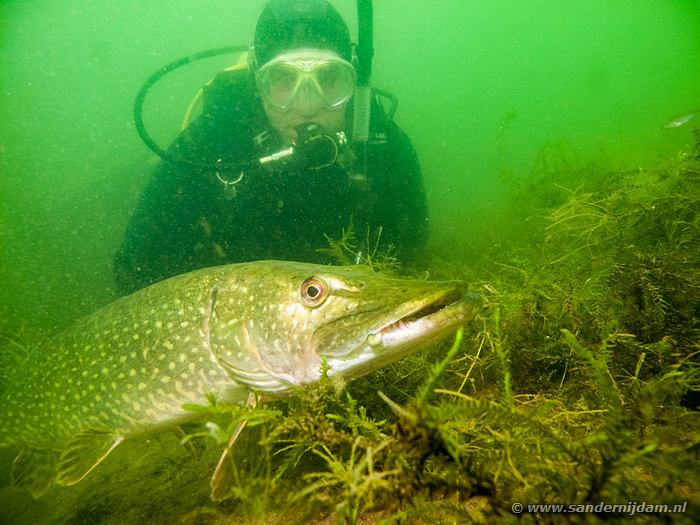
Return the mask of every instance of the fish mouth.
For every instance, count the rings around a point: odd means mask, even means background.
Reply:
[[[327,361],[330,366],[331,374],[340,374],[350,379],[354,379],[402,358],[432,343],[438,342],[451,334],[464,324],[475,317],[482,305],[482,296],[477,293],[466,294],[465,288],[456,287],[435,295],[427,301],[423,299],[419,304],[409,305],[398,318],[370,332],[353,353],[343,356],[327,356]]]
[[[476,293],[466,294],[466,290],[459,288],[453,288],[442,293],[430,300],[414,307],[396,320],[387,324],[368,335],[366,342],[375,354],[375,359],[382,361],[385,356],[392,360],[397,359],[418,346],[442,339],[475,316],[482,304],[481,295]]]
[[[378,329],[369,336],[382,339],[397,332],[408,331],[417,321],[432,321],[437,326],[448,320],[449,316],[445,310],[454,306],[453,310],[459,310],[456,306],[465,296],[464,290],[455,288],[447,291],[425,304],[417,306],[414,310],[394,321]]]

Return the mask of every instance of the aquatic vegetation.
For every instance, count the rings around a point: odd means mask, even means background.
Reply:
[[[431,278],[462,277],[478,288],[488,301],[482,317],[451,343],[410,358],[346,387],[327,377],[279,405],[259,442],[270,466],[265,476],[267,486],[275,488],[267,503],[288,509],[283,519],[268,507],[260,514],[247,514],[254,523],[478,523],[511,522],[561,523],[627,520],[633,509],[572,514],[513,512],[513,504],[568,504],[581,511],[603,503],[684,504],[684,513],[658,511],[636,515],[640,522],[692,523],[700,514],[698,455],[700,446],[698,314],[698,207],[700,203],[700,162],[689,152],[655,170],[591,171],[584,186],[566,187],[550,172],[546,183],[556,195],[548,198],[544,190],[516,195],[522,213],[538,212],[526,237],[507,239],[476,262],[434,261]],[[350,230],[333,247],[357,254]],[[235,516],[247,509],[242,500],[231,509]]]
[[[697,306],[700,298],[698,271],[700,166],[693,153],[682,154],[656,170],[590,171],[583,186],[565,188],[552,172],[547,183],[557,197],[543,199],[546,190],[516,195],[524,213],[540,212],[528,235],[518,243],[509,238],[509,250],[484,253],[481,260],[469,264],[438,261],[431,277],[461,276],[479,285],[489,304],[479,327],[468,328],[463,343],[456,342],[446,356],[436,352],[420,357],[439,364],[413,376],[422,379],[400,403],[381,392],[383,383],[370,380],[356,385],[351,397],[336,396],[319,417],[307,414],[304,428],[287,427],[284,443],[304,450],[321,468],[306,474],[291,500],[307,502],[306,523],[321,510],[334,513],[338,523],[360,523],[363,515],[389,523],[488,522],[520,519],[511,511],[513,502],[588,505],[645,501],[670,505],[686,502],[685,514],[654,513],[640,517],[649,521],[691,522],[700,514],[700,476],[695,468],[700,442],[700,416],[697,410],[700,379]],[[538,514],[521,517],[540,523],[572,521],[563,514]],[[614,515],[578,514],[573,521],[593,522],[603,518],[625,520],[623,512]],[[377,408],[376,397],[381,397],[393,414]],[[410,373],[403,362],[394,372],[398,377]],[[374,410],[359,411],[370,402]]]
[[[368,228],[363,241],[357,240],[352,216],[349,223],[342,231],[340,238],[336,239],[331,236],[325,235],[329,246],[317,249],[318,252],[328,255],[336,264],[344,265],[357,264],[367,265],[375,271],[389,274],[396,273],[399,267],[399,262],[394,252],[395,248],[391,243],[380,250],[382,231],[381,225],[374,233]]]
[[[347,385],[325,373],[319,382],[299,389],[293,396],[255,409],[223,407],[205,426],[188,428],[186,440],[200,454],[217,457],[223,443],[242,418],[250,420],[232,456],[233,486],[227,500],[213,505],[205,492],[178,516],[181,523],[349,524],[496,523],[591,523],[629,520],[632,507],[607,514],[595,509],[599,504],[682,504],[684,512],[641,511],[634,516],[639,523],[695,523],[700,517],[700,413],[699,276],[700,146],[652,169],[606,171],[544,162],[532,181],[513,183],[511,211],[492,227],[500,234],[498,245],[484,243],[473,258],[434,259],[430,278],[463,278],[486,299],[482,315],[455,338]],[[379,260],[367,238],[358,243],[350,226],[328,249],[351,264],[360,252]],[[188,468],[178,464],[165,490],[183,492],[176,479],[191,480]],[[529,504],[566,504],[581,512],[526,511]],[[513,513],[516,503],[526,506],[522,513]]]

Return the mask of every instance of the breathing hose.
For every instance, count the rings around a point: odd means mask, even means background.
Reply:
[[[240,46],[230,46],[203,51],[181,58],[166,65],[151,75],[141,87],[134,101],[133,116],[137,131],[142,140],[153,152],[166,161],[195,168],[216,171],[236,170],[258,164],[257,162],[239,163],[231,166],[219,164],[196,162],[183,157],[174,155],[159,146],[147,131],[143,121],[143,106],[146,96],[151,88],[163,77],[176,69],[202,59],[228,54],[248,52],[248,46]]]

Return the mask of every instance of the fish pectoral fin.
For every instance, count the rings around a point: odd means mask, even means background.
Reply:
[[[234,475],[232,471],[231,460],[232,450],[241,433],[247,425],[248,419],[239,422],[227,443],[218,462],[211,480],[211,499],[214,501],[221,501],[227,497],[231,491],[234,481]],[[257,404],[256,396],[252,392],[248,394],[247,404],[254,408]]]
[[[231,451],[240,434],[247,424],[247,420],[240,421],[223,451],[218,462],[211,480],[210,485],[212,490],[210,496],[213,501],[222,501],[228,496],[234,483],[234,474],[232,470],[231,460]]]
[[[113,432],[98,430],[85,430],[76,435],[62,452],[59,464],[57,482],[61,485],[72,485],[80,481],[100,463],[123,441],[123,437]]]
[[[11,482],[13,486],[24,489],[29,491],[33,498],[37,498],[46,493],[56,479],[58,454],[55,451],[34,449],[23,449],[13,462],[11,472]]]

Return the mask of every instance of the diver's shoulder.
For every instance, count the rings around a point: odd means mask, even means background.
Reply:
[[[394,118],[398,103],[396,97],[389,93],[383,90],[373,88],[372,92],[370,120],[370,132],[376,134],[388,137],[392,140],[409,140],[402,128],[397,124]]]
[[[380,111],[372,114],[371,118],[369,143],[375,146],[380,147],[392,148],[399,146],[405,146],[412,147],[412,141],[406,132],[402,129],[400,125],[391,118],[387,116]]]
[[[252,75],[247,67],[238,67],[236,68],[228,68],[221,71],[213,78],[209,84],[209,86],[216,88],[229,87],[239,87],[249,89],[252,87]]]
[[[211,117],[233,116],[240,117],[250,116],[256,112],[259,102],[256,96],[253,80],[247,68],[241,69],[224,69],[203,88],[203,113]]]

